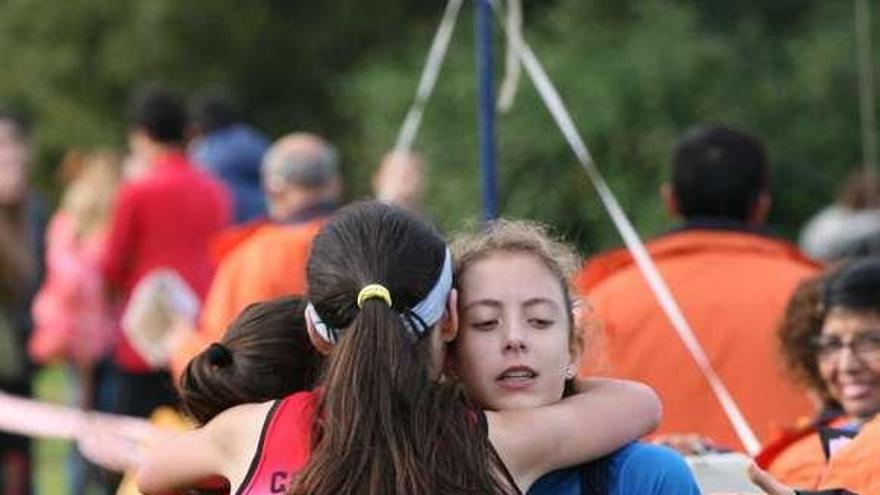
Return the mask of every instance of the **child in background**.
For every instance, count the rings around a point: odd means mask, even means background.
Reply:
[[[73,402],[83,409],[107,409],[111,399],[106,377],[106,357],[112,344],[113,326],[113,311],[104,291],[98,263],[105,245],[106,231],[120,175],[120,157],[111,152],[99,151],[82,154],[73,151],[66,154],[61,171],[71,180],[64,192],[58,209],[50,221],[46,235],[46,275],[31,308],[34,325],[28,344],[28,353],[33,361],[41,364],[66,363],[73,386]],[[72,484],[76,493],[85,493],[88,478],[98,478],[74,453],[71,463]]]
[[[85,408],[93,407],[92,378],[93,367],[107,352],[111,343],[113,317],[110,304],[104,294],[98,263],[103,249],[107,226],[120,173],[120,158],[110,152],[95,152],[84,155],[69,154],[64,162],[78,161],[79,170],[63,194],[59,209],[51,219],[47,233],[46,278],[35,299],[32,310],[35,328],[29,343],[29,353],[36,362],[46,364],[63,361],[70,363],[75,378],[81,385],[79,403]]]

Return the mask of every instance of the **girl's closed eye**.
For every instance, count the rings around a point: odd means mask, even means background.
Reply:
[[[476,304],[465,312],[463,319],[465,326],[480,331],[488,331],[497,328],[501,323],[501,313],[497,308],[487,304]]]
[[[554,325],[555,321],[547,318],[532,317],[527,320],[528,324],[534,328],[541,329],[548,328]]]
[[[490,319],[475,319],[470,322],[470,326],[475,329],[478,330],[488,331],[497,327],[499,320],[494,318]]]

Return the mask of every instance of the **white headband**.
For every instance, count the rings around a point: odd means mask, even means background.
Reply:
[[[430,292],[417,304],[411,309],[399,315],[405,327],[411,334],[420,339],[426,335],[429,329],[435,325],[444,314],[449,293],[452,287],[452,269],[451,254],[447,247],[445,251],[443,267],[438,278]],[[324,323],[311,302],[306,307],[306,316],[312,323],[319,336],[328,343],[335,344],[338,340],[338,330]]]

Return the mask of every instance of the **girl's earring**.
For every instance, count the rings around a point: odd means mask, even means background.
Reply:
[[[574,364],[570,364],[566,366],[564,375],[567,380],[573,379],[576,375],[576,370]]]

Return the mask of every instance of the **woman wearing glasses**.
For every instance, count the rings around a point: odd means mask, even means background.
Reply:
[[[802,382],[810,387],[823,402],[823,412],[813,424],[770,445],[758,458],[758,463],[784,484],[806,489],[845,488],[857,493],[880,493],[880,393],[880,259],[864,259],[847,265],[833,273],[806,282],[798,289],[788,307],[785,321],[780,331],[784,356],[788,366]]]

